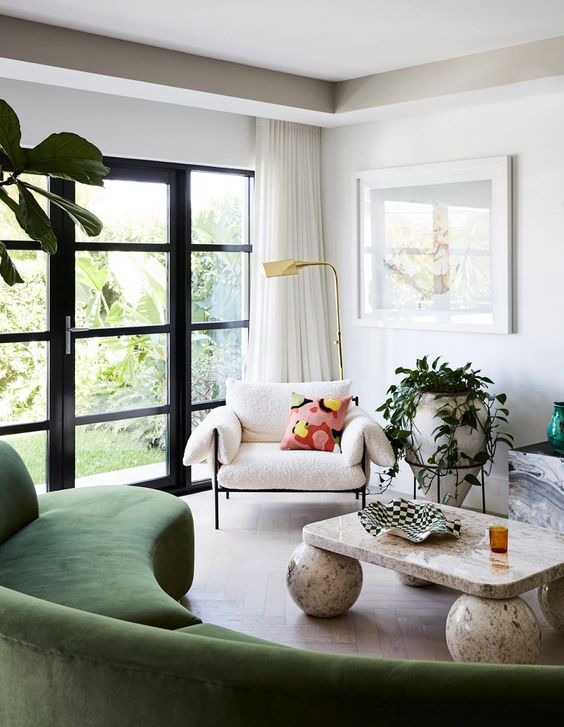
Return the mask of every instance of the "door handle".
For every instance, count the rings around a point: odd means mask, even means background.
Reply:
[[[65,352],[68,356],[71,354],[72,346],[72,334],[80,332],[85,332],[91,330],[91,328],[85,327],[75,327],[71,326],[72,318],[69,314],[65,318]]]

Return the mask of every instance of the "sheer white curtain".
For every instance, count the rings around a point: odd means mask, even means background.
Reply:
[[[333,320],[332,311],[327,312],[326,275],[324,269],[310,268],[302,269],[298,276],[265,279],[261,267],[264,261],[292,258],[306,260],[324,260],[322,233],[320,181],[320,128],[276,120],[258,119],[257,124],[257,143],[255,209],[255,236],[252,259],[251,310],[249,349],[247,363],[248,380],[281,382],[333,379],[332,347],[329,337],[329,321]]]

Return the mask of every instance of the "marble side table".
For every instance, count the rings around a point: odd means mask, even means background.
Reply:
[[[461,591],[462,595],[455,601],[447,617],[446,638],[449,651],[455,661],[499,663],[536,663],[540,649],[540,629],[533,611],[519,596],[529,590],[539,587],[539,602],[548,621],[557,629],[564,629],[564,537],[543,528],[447,506],[440,506],[447,518],[463,521],[460,539],[432,536],[419,545],[390,534],[373,537],[364,530],[356,512],[304,526],[302,543],[290,558],[287,579],[288,589],[295,602],[307,613],[319,617],[332,617],[346,612],[356,601],[362,586],[362,572],[358,560],[394,570],[406,587],[435,583]],[[503,524],[509,528],[509,550],[504,555],[490,552],[486,528],[493,524]]]
[[[509,483],[508,514],[510,519],[543,527],[564,534],[564,457],[555,453],[547,441],[509,451]]]

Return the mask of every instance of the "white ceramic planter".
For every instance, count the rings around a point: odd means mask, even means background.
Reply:
[[[440,445],[445,442],[447,438],[441,438],[435,441],[433,432],[440,425],[441,421],[435,414],[454,398],[460,403],[465,400],[466,395],[452,395],[447,399],[443,397],[437,399],[437,394],[428,392],[423,394],[418,405],[416,415],[413,421],[413,443],[416,451],[417,461],[423,464],[429,464],[429,459]],[[485,435],[481,428],[474,430],[466,426],[457,429],[455,436],[459,450],[473,457],[484,448],[485,440]],[[440,499],[442,503],[446,494],[450,494],[447,504],[461,506],[471,487],[469,483],[461,482],[456,489],[456,474],[441,475]],[[480,400],[475,400],[472,405],[478,409],[478,419],[484,424],[487,417],[486,408]],[[429,490],[424,494],[427,499],[437,502],[437,482],[435,477]],[[410,463],[414,460],[414,453],[408,452],[407,461],[416,477],[421,467]],[[467,474],[479,475],[480,466],[464,470],[460,475],[460,480]],[[463,459],[458,463],[462,466],[467,466],[468,462]]]

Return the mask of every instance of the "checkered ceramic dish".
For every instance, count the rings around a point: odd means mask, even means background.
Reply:
[[[416,543],[423,541],[432,534],[445,534],[459,538],[461,531],[461,520],[447,520],[441,509],[433,503],[419,503],[398,498],[386,504],[379,502],[370,503],[365,509],[358,512],[360,522],[369,534],[377,536],[387,533],[399,536]]]

